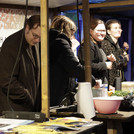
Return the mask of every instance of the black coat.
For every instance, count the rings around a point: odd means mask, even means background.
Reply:
[[[40,62],[38,44],[32,47],[33,55],[33,57],[31,56],[30,51],[30,47],[26,40],[24,39],[22,43],[22,46],[18,62],[14,71],[9,90],[8,89],[8,87],[12,71],[16,60],[20,45],[20,43],[22,35],[22,30],[21,30],[16,33],[10,36],[4,41],[0,54],[0,115],[3,111],[7,110],[11,110],[10,105],[12,107],[14,111],[35,111],[36,107],[35,105],[38,98],[37,97],[37,96],[39,92],[40,74]],[[9,91],[9,104],[7,101],[7,93]]]
[[[90,46],[91,50],[90,55],[91,53],[91,63],[92,75],[97,79],[101,79],[104,84],[105,77],[107,80],[107,69],[105,61],[103,59],[102,54],[100,50],[101,47],[99,43],[97,44],[96,44],[91,41],[90,42]],[[79,51],[79,59],[82,64],[84,64],[85,60],[84,62],[84,43],[83,43],[80,48]]]
[[[111,37],[108,35],[106,35],[105,39],[102,41],[101,46],[101,47],[106,54],[107,56],[111,54],[113,54],[115,56],[116,60],[114,63],[113,61],[112,68],[113,69],[109,70],[109,84],[113,86],[115,86],[115,78],[118,77],[120,76],[118,75],[120,75],[118,71],[121,71],[122,73],[122,81],[124,80],[124,76],[123,72],[124,68],[127,64],[127,58],[123,56],[123,52],[121,48],[120,47],[118,42],[115,44]],[[121,60],[120,57],[120,56],[122,56]]]
[[[60,34],[59,31],[58,31],[54,29],[50,29],[49,36],[49,54],[50,76],[50,105],[53,106],[58,105],[62,99],[65,94],[71,89],[67,88],[70,87],[69,83],[70,77],[73,77],[78,78],[78,81],[81,82],[85,81],[84,68],[85,67],[81,65],[74,55],[74,54],[71,48],[71,42],[69,38],[64,34]],[[93,79],[92,83],[94,86],[95,82],[94,79]]]
[[[91,63],[92,67],[91,65],[92,69],[92,74],[93,74],[95,78],[100,79],[102,79],[102,82],[104,82],[104,79],[107,78],[107,67],[105,61],[103,61],[103,59],[102,55],[100,51],[100,46],[101,48],[100,44],[95,44],[91,41],[90,45],[91,43],[91,61],[92,65]]]

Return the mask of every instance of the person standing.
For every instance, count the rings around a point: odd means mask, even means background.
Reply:
[[[108,84],[107,77],[108,77],[107,74],[107,70],[112,68],[112,63],[115,59],[115,58],[112,54],[108,56],[107,57],[101,48],[101,41],[105,38],[106,34],[106,29],[104,23],[101,19],[96,18],[92,18],[90,22],[90,39],[91,55],[91,67],[93,76],[97,79],[101,79],[102,80],[102,84]],[[82,64],[84,64],[84,60],[83,60],[82,56],[84,56],[84,50],[83,52],[84,46],[84,42],[83,42],[79,50],[79,58]],[[109,60],[111,61],[108,61]]]
[[[113,69],[109,70],[109,84],[113,86],[114,88],[115,86],[115,78],[117,77],[121,77],[121,79],[123,82],[125,78],[124,77],[124,67],[128,66],[127,65],[128,60],[129,62],[129,55],[125,52],[129,49],[129,45],[125,42],[124,41],[123,47],[127,50],[125,50],[120,48],[118,40],[121,36],[122,31],[121,27],[121,23],[117,20],[115,19],[111,19],[109,20],[105,23],[107,34],[104,40],[102,41],[101,46],[101,47],[107,56],[108,55],[113,54],[115,56],[116,60],[117,61],[113,62],[112,68]]]
[[[36,103],[39,98],[37,97],[40,93],[39,84],[40,86],[40,62],[39,49],[39,45],[41,34],[40,20],[40,16],[38,15],[33,15],[28,19],[26,20],[25,27],[19,31],[7,37],[2,46],[0,54],[0,116],[2,113],[2,111],[11,111],[9,110],[16,111],[36,111],[37,108]],[[18,61],[16,62],[17,57],[18,55]],[[19,56],[18,54],[19,50],[20,50]],[[14,72],[13,70],[14,67]],[[12,74],[12,79],[11,77]]]
[[[74,22],[69,18],[61,15],[62,16],[56,16],[52,21],[52,22],[49,33],[49,63],[50,77],[49,75],[50,81],[50,106],[54,106],[59,105],[63,98],[70,90],[74,85],[72,83],[72,79],[70,78],[77,78],[79,82],[84,82],[85,80],[85,75],[84,66],[81,65],[78,60],[75,56],[73,51],[72,48],[72,44],[71,40],[74,35],[74,34],[76,31],[76,26]],[[92,75],[92,85],[93,87],[96,83],[95,80]]]

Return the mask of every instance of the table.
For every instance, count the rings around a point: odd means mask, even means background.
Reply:
[[[93,118],[93,120],[106,122],[106,131],[108,132],[104,133],[102,132],[103,133],[99,132],[98,134],[107,134],[105,133],[109,134],[124,134],[123,132],[122,123],[127,122],[131,122],[134,118],[134,112],[132,111],[124,112],[126,111],[117,111],[117,113],[111,114],[104,114],[96,113],[96,117]],[[50,114],[53,116],[62,117],[68,116],[83,117],[83,115],[76,112],[55,112]],[[127,131],[129,131],[128,129]],[[127,132],[126,134],[128,134]]]
[[[67,134],[89,134],[93,133],[93,131],[100,128],[103,124],[103,122],[101,121],[93,121],[92,124],[96,124],[88,127],[83,127],[78,131],[67,131],[63,133]],[[80,114],[76,112],[57,112],[53,111],[55,112],[50,112],[50,116],[53,117],[71,117],[69,116],[84,118],[83,114]]]
[[[121,111],[117,111],[117,113],[113,114],[104,114],[96,113],[96,117],[93,119],[101,121],[103,120],[103,121],[105,120],[106,121],[107,129],[107,134],[123,134],[123,130],[122,125],[123,122],[128,122],[132,120],[133,118],[134,120],[134,112],[130,111],[130,112]]]
[[[33,134],[33,133],[36,134],[35,130],[36,132],[36,130],[38,131],[37,134],[41,133],[39,132],[46,134],[44,133],[48,133],[46,131],[44,132],[42,128],[43,124],[43,121],[42,123],[36,122],[34,122],[34,123],[26,125],[23,127],[21,124],[20,126],[18,125],[16,130],[14,127],[14,130],[10,130],[5,132],[4,130],[2,133],[3,134],[3,133],[6,134],[17,134],[22,133],[24,134],[25,132]],[[91,134],[93,129],[94,129],[99,126],[103,124],[103,122],[97,121],[91,121],[89,125],[84,125],[78,128],[81,128],[78,130],[64,129],[65,128],[61,129],[61,133],[62,132],[65,134]],[[51,133],[55,134],[55,132],[51,132]],[[10,120],[12,122],[13,122],[11,118]],[[44,121],[44,125],[45,127],[45,123]],[[50,131],[48,132],[50,133]],[[3,120],[4,122],[4,119]],[[19,128],[20,127],[22,128]]]
[[[63,131],[64,133],[65,134],[91,134],[93,130],[99,126],[100,126],[104,123],[103,122],[97,121],[93,121],[92,124],[92,126],[86,126],[81,128],[80,130],[76,131],[65,131],[67,132]]]

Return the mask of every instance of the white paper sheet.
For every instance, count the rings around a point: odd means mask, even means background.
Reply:
[[[78,104],[78,112],[82,113],[86,119],[90,119],[94,117],[95,115],[95,111],[94,107],[93,98],[91,87],[91,83],[89,82],[82,82],[78,83],[78,91],[76,95],[76,100]]]
[[[0,131],[4,131],[9,130],[20,125],[24,125],[29,124],[35,122],[33,120],[29,120],[15,119],[10,119],[4,118],[0,118]]]

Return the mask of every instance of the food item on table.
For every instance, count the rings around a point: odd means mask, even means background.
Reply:
[[[113,92],[114,91],[108,91],[108,96],[112,96]]]
[[[114,96],[120,96],[124,97],[130,94],[128,91],[117,90],[111,95]]]

